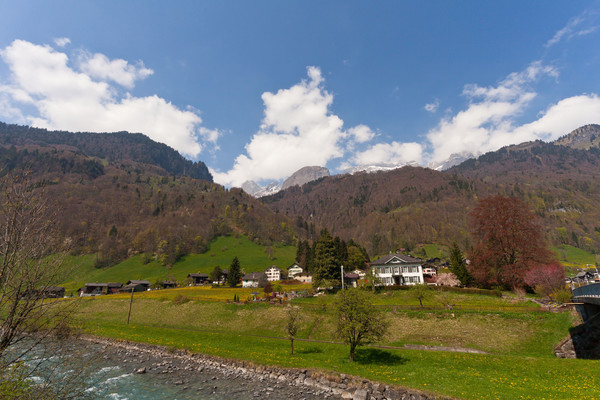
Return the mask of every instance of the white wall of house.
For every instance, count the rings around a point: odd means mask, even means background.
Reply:
[[[278,268],[273,266],[264,271],[267,277],[267,281],[277,281],[281,280],[281,270]]]
[[[242,287],[245,288],[255,288],[259,287],[259,281],[257,280],[242,280]]]
[[[295,265],[297,266],[290,267],[288,270],[288,277],[291,278],[298,274],[302,273],[303,271],[303,269],[299,266]]]
[[[403,264],[401,265],[393,263],[390,264],[374,266],[373,267],[374,272],[384,286],[401,284],[412,285],[425,283],[424,282],[422,266],[418,264]]]

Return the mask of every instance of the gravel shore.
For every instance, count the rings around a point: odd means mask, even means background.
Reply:
[[[108,363],[118,365],[126,371],[137,374],[151,374],[154,380],[163,384],[171,385],[189,396],[190,392],[195,393],[202,399],[215,399],[244,400],[262,398],[300,400],[339,399],[368,400],[427,400],[438,398],[416,391],[374,383],[363,379],[344,375],[328,375],[318,371],[303,369],[291,369],[258,365],[248,362],[236,360],[227,360],[181,350],[172,350],[157,346],[92,337],[83,337],[82,339],[100,346],[102,358]]]

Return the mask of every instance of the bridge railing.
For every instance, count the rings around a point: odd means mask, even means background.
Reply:
[[[600,297],[600,283],[593,283],[595,284],[591,284],[575,288],[572,290],[574,299],[575,298],[580,297]]]

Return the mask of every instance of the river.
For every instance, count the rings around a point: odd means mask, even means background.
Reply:
[[[337,399],[342,398],[322,389],[306,386],[293,386],[284,380],[249,374],[238,374],[223,367],[215,368],[206,366],[191,357],[183,357],[163,351],[140,351],[115,344],[99,343],[87,340],[70,339],[63,342],[58,350],[52,350],[50,357],[47,351],[40,350],[32,353],[34,359],[43,361],[42,366],[32,378],[33,382],[43,382],[51,379],[62,382],[76,375],[79,387],[85,386],[85,393],[82,397],[98,400],[102,399],[129,400],[157,400],[161,399],[178,400],[229,400],[272,399],[308,400],[329,399]]]

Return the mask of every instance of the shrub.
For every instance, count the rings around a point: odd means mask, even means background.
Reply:
[[[568,303],[572,301],[572,293],[570,289],[563,288],[558,290],[553,293],[555,301],[557,302],[564,303]]]

